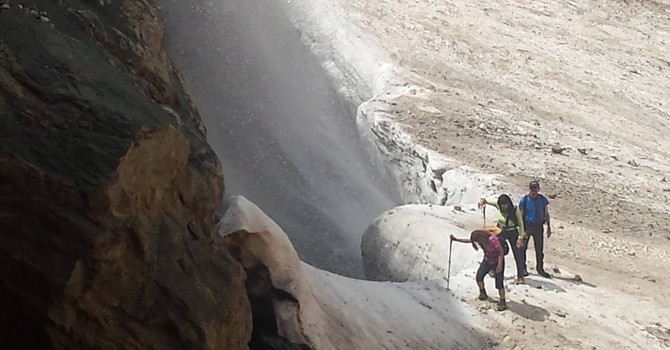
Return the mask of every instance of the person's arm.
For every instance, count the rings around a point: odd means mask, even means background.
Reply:
[[[502,246],[503,245],[498,245],[498,247],[497,249],[499,254],[498,255],[498,262],[496,266],[496,273],[502,273],[503,269],[504,261],[504,252]]]
[[[484,205],[490,205],[496,207],[498,210],[497,197],[486,198],[482,197],[479,202],[477,206],[481,209]]]
[[[527,235],[525,230],[525,226],[523,220],[523,211],[519,208],[517,206],[516,215],[516,219],[518,224],[519,230],[519,237],[523,236],[525,239]]]
[[[522,247],[525,243],[526,239],[527,241],[528,236],[527,232],[525,230],[525,226],[523,222],[523,211],[518,207],[517,206],[516,214],[517,224],[518,222],[519,240],[521,241],[516,242],[517,246],[518,247]]]
[[[547,237],[550,237],[552,233],[551,226],[550,216],[548,207],[549,209],[548,202],[545,206],[545,218],[547,226]]]
[[[450,240],[455,241],[461,243],[472,243],[470,239],[466,239],[460,238],[455,237],[452,233],[450,236]]]

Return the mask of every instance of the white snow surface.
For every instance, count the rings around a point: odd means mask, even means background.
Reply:
[[[338,1],[326,0],[312,1],[294,0],[286,3],[289,16],[295,26],[301,30],[304,42],[308,45],[321,61],[322,65],[332,77],[341,94],[352,100],[361,102],[357,110],[356,121],[362,139],[366,143],[373,158],[381,163],[397,180],[403,200],[407,203],[465,204],[476,200],[483,194],[489,195],[497,175],[479,172],[444,155],[425,148],[416,142],[404,124],[396,122],[386,111],[393,100],[402,96],[425,97],[432,92],[417,85],[424,79],[395,63],[377,41],[346,20]]]
[[[343,10],[336,1],[319,1],[294,0],[286,2],[287,13],[295,26],[300,29],[303,35],[303,40],[320,59],[324,67],[339,85],[342,94],[355,100],[366,99],[385,91],[402,69],[393,63],[389,56],[375,41],[371,40],[358,28],[346,20],[343,15]]]
[[[447,280],[449,269],[450,233],[468,239],[470,232],[456,219],[466,217],[466,215],[455,211],[450,207],[431,205],[406,205],[386,211],[372,223],[363,236],[361,248],[363,256],[363,262],[367,277],[372,280],[387,280],[399,282],[411,280]],[[467,268],[475,268],[480,254],[469,245],[455,243],[451,248],[451,275]]]
[[[273,286],[289,293],[298,300],[297,304],[285,301],[275,301],[275,310],[281,335],[296,343],[305,343],[313,349],[455,349],[488,348],[492,341],[484,335],[485,330],[473,321],[474,312],[461,303],[443,287],[442,281],[421,281],[406,283],[376,282],[352,279],[317,269],[305,263],[300,262],[285,233],[255,205],[241,196],[236,196],[220,223],[219,233],[226,238],[242,241],[242,263],[247,268],[260,263],[268,268]]]
[[[639,298],[614,289],[574,279],[576,273],[563,266],[551,265],[546,267],[555,278],[547,279],[533,274],[525,279],[525,285],[515,285],[516,268],[511,252],[505,258],[505,281],[509,310],[502,312],[493,311],[498,298],[493,278],[485,277],[485,284],[490,300],[481,302],[474,299],[478,293],[474,278],[483,254],[481,250],[475,252],[470,244],[453,243],[450,282],[450,290],[463,301],[482,314],[482,323],[494,322],[505,326],[491,329],[491,334],[504,341],[502,348],[527,347],[529,342],[536,342],[541,332],[524,323],[548,322],[556,330],[545,339],[544,348],[600,348],[605,344],[612,349],[662,349],[670,346],[666,337],[667,331],[661,324],[668,322],[669,310],[660,306],[650,298]],[[469,232],[484,225],[481,212],[468,207],[464,211],[433,205],[406,205],[389,210],[378,217],[364,234],[362,248],[365,268],[369,278],[380,280],[413,281],[442,279],[441,286],[446,283],[450,234],[465,238],[469,238]],[[534,266],[534,252],[530,248],[527,255],[529,269]],[[509,333],[509,327],[528,334],[519,339],[517,334]],[[651,336],[655,331],[660,336]]]
[[[498,297],[490,277],[484,279],[491,300],[478,302],[474,275],[482,254],[468,245],[455,243],[452,249],[450,291],[445,290],[449,265],[449,233],[467,237],[470,231],[482,226],[481,212],[472,211],[478,197],[510,192],[509,185],[500,182],[497,174],[487,174],[418,145],[408,131],[409,126],[394,121],[387,108],[398,96],[412,96],[419,100],[430,94],[418,77],[394,65],[380,43],[344,19],[337,0],[290,0],[287,4],[291,18],[345,95],[360,101],[356,121],[362,136],[369,141],[377,155],[397,178],[408,203],[442,203],[446,206],[410,205],[395,208],[380,215],[367,231],[362,246],[364,257],[375,266],[369,273],[373,278],[407,282],[378,282],[353,280],[316,269],[298,261],[284,233],[251,203],[237,198],[224,219],[227,234],[244,230],[266,242],[254,253],[270,270],[277,287],[285,290],[299,299],[297,330],[316,349],[478,349],[499,347],[505,349],[670,349],[670,310],[651,298],[624,292],[625,280],[592,284],[599,274],[617,277],[604,264],[597,269],[581,265],[586,271],[573,271],[548,259],[546,268],[555,276],[551,280],[534,275],[534,251],[528,249],[528,263],[531,273],[523,286],[511,283],[516,271],[511,253],[506,259],[506,287],[509,310],[497,313],[494,309]],[[299,337],[286,328],[285,333],[297,342]],[[236,219],[231,217],[234,209],[245,214]],[[585,281],[574,280],[575,274],[583,274]],[[545,244],[545,252],[553,242],[553,237]]]

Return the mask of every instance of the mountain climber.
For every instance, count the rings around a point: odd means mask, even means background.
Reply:
[[[521,252],[528,236],[524,228],[522,214],[518,207],[515,207],[510,197],[506,194],[502,194],[496,200],[492,198],[481,198],[478,204],[480,209],[485,205],[495,206],[498,210],[496,221],[496,225],[502,230],[498,236],[503,242],[508,241],[514,257],[517,271],[516,284],[524,284],[525,263],[525,255]]]
[[[504,270],[504,253],[499,240],[496,235],[488,231],[482,230],[476,230],[471,232],[470,238],[466,239],[458,238],[451,234],[450,239],[457,242],[464,243],[471,243],[474,249],[478,250],[477,243],[484,250],[484,257],[476,274],[476,280],[480,293],[478,297],[479,300],[485,300],[488,298],[483,281],[485,276],[490,270],[495,269],[495,285],[499,292],[500,299],[497,308],[500,312],[507,308],[505,297],[505,291],[503,282]]]
[[[547,198],[541,194],[539,194],[540,186],[538,182],[534,180],[529,183],[529,193],[520,200],[518,208],[521,210],[525,229],[529,236],[533,238],[536,257],[536,268],[539,275],[548,278],[552,278],[544,269],[544,255],[543,251],[544,241],[544,225],[546,222],[547,228],[547,238],[551,237],[552,233],[551,228],[549,211],[548,208],[549,202]],[[523,256],[525,271],[525,261],[527,244],[520,249]],[[528,276],[528,272],[524,272],[524,276]]]

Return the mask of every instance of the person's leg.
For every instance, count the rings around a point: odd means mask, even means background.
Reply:
[[[524,243],[524,245],[519,250],[520,265],[522,268],[522,272],[521,276],[523,277],[528,276],[527,267],[526,260],[527,262],[527,251],[530,240],[533,236],[529,235]],[[530,233],[529,224],[525,222],[526,232]]]
[[[521,248],[517,248],[516,243],[519,237],[518,230],[505,231],[505,236],[512,251],[516,266],[517,278],[522,278],[523,276],[525,261],[522,260],[522,255]]]
[[[476,274],[476,281],[479,288],[480,293],[478,297],[479,300],[484,300],[488,298],[483,281],[486,274],[491,270],[491,266],[489,265],[483,260],[480,264]]]
[[[507,309],[505,297],[504,278],[504,263],[503,261],[502,271],[499,273],[496,272],[495,278],[495,282],[496,288],[497,288],[499,293],[499,297],[498,310],[501,311]]]
[[[548,273],[545,272],[544,267],[544,256],[543,249],[544,233],[543,226],[539,225],[535,230],[534,237],[534,243],[536,258],[536,267],[538,274],[544,277],[550,277]]]

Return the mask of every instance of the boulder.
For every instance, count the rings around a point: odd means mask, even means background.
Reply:
[[[368,227],[362,238],[361,249],[364,268],[366,276],[370,280],[399,282],[429,279],[447,280],[448,276],[450,241],[450,234],[469,239],[470,231],[455,225],[456,221],[467,222],[471,218],[471,229],[479,228],[469,213],[457,212],[448,207],[428,205],[404,205],[384,212]],[[467,267],[475,265],[481,253],[474,250],[471,245],[454,242],[452,247],[451,276]]]
[[[3,225],[0,242],[0,348],[75,348],[245,349],[251,335],[251,313],[244,287],[244,270],[229,254],[214,231],[215,213],[224,189],[221,166],[207,143],[200,119],[163,47],[163,33],[150,1],[101,1],[91,2],[38,0],[23,8],[12,6],[0,13],[0,215]]]

